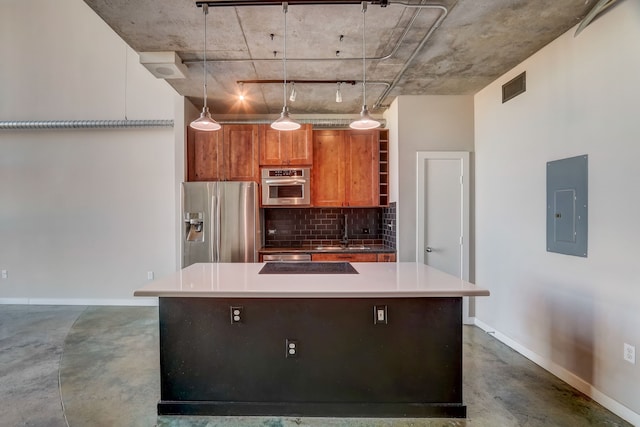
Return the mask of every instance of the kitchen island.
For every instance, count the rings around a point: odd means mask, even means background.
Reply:
[[[371,417],[466,417],[466,408],[462,399],[462,296],[489,296],[487,290],[424,265],[415,263],[359,263],[347,266],[326,265],[330,270],[314,268],[311,275],[302,263],[299,271],[279,263],[194,264],[168,277],[154,281],[136,292],[135,296],[159,296],[161,394],[157,414],[212,415],[257,415]]]

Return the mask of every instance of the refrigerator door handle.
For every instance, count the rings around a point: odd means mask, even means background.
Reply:
[[[220,222],[219,217],[219,209],[218,196],[215,194],[211,196],[211,225],[212,229],[211,238],[211,254],[212,252],[211,262],[218,263],[220,246],[219,241],[219,226]]]
[[[218,194],[216,200],[216,223],[217,227],[216,238],[216,258],[215,262],[218,263],[220,262],[222,257],[221,250],[221,242],[222,238],[221,234],[222,222],[222,203],[224,194],[221,195],[220,183],[218,186]]]

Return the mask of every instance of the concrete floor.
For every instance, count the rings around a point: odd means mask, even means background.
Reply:
[[[370,426],[374,427],[443,426],[631,426],[624,421],[477,328],[468,326],[464,328],[464,399],[468,407],[467,420],[445,419],[360,419],[267,417],[158,417],[155,412],[159,394],[157,308],[141,307],[69,307],[0,305],[0,400],[2,407],[0,426],[93,427],[109,426],[210,427],[235,426],[277,427],[296,426],[325,427]]]

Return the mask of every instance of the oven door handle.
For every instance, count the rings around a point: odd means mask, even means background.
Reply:
[[[275,179],[277,180],[271,179],[267,179],[262,181],[266,184],[281,184],[285,185],[290,184],[305,184],[307,181],[303,179]]]

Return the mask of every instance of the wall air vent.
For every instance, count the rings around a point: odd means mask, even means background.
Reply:
[[[509,100],[525,92],[526,90],[526,72],[523,72],[502,86],[502,104]]]

